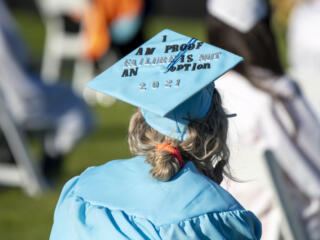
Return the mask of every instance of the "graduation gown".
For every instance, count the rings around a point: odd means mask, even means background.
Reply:
[[[244,209],[230,194],[217,184],[205,176],[200,174],[192,162],[187,162],[180,172],[168,182],[162,182],[153,178],[149,172],[152,167],[145,160],[145,156],[139,156],[131,159],[112,161],[102,166],[89,168],[79,176],[73,178],[64,186],[55,211],[54,222],[51,233],[50,240],[66,239],[70,240],[103,239],[113,239],[117,240],[128,239],[235,239],[260,239],[261,233],[261,224],[254,214]]]

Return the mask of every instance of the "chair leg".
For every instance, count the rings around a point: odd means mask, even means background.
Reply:
[[[7,141],[11,151],[16,161],[16,166],[8,166],[8,164],[0,164],[0,182],[4,183],[8,185],[18,185],[22,187],[29,195],[33,196],[42,193],[46,189],[47,185],[41,174],[31,157],[27,149],[24,139],[23,135],[19,129],[15,124],[9,112],[3,102],[0,105],[0,127],[2,130]]]

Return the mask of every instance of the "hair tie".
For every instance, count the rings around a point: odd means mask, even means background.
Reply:
[[[171,142],[165,142],[156,145],[155,150],[160,151],[164,151],[168,152],[178,160],[180,167],[182,167],[183,166],[181,154],[178,148],[179,147],[173,147]]]

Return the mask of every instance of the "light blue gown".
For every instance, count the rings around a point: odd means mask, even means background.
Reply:
[[[153,178],[149,172],[152,167],[145,160],[145,156],[140,156],[130,159],[113,161],[98,167],[91,167],[79,176],[72,179],[65,185],[62,192],[55,211],[53,227],[51,233],[50,240],[87,240],[92,239],[97,240],[101,239],[116,240],[131,239],[135,240],[150,239],[154,240],[165,239],[175,240],[186,239],[234,239],[238,240],[247,239],[260,239],[261,233],[261,226],[259,221],[251,212],[246,210],[228,193],[221,187],[203,175],[199,173],[192,162],[187,162],[181,171],[171,180],[167,182],[162,182]]]

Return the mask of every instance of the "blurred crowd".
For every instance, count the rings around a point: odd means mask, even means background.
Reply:
[[[209,43],[244,57],[244,62],[218,80],[216,84],[222,95],[225,107],[228,111],[237,113],[237,117],[230,119],[229,142],[231,153],[231,168],[237,181],[226,179],[222,184],[246,208],[253,211],[263,223],[263,239],[278,239],[283,221],[279,207],[274,200],[277,193],[268,181],[270,179],[264,160],[266,150],[272,151],[284,176],[282,180],[286,186],[304,230],[310,239],[320,239],[320,99],[318,78],[320,71],[320,0],[296,1],[289,13],[287,32],[287,56],[288,66],[286,70],[280,61],[276,38],[272,26],[272,18],[276,4],[272,5],[266,0],[206,0],[207,15],[203,17],[206,27]],[[65,155],[72,150],[77,143],[88,135],[94,127],[94,119],[87,103],[99,102],[107,105],[113,103],[113,99],[100,96],[86,89],[85,85],[93,76],[133,50],[145,41],[143,32],[149,11],[152,7],[152,1],[132,0],[35,0],[43,20],[46,32],[44,51],[41,72],[31,71],[27,48],[18,30],[10,9],[4,0],[0,0],[0,104],[4,104],[18,128],[27,133],[31,132],[39,134],[42,140],[42,157],[40,169],[47,180],[51,181],[59,175]],[[0,162],[15,163],[14,147],[8,143],[6,134],[0,129]],[[60,80],[61,66],[63,58],[71,58],[75,61],[71,85],[62,84]]]

